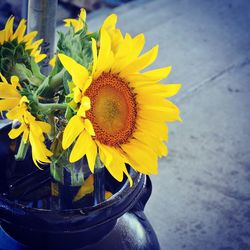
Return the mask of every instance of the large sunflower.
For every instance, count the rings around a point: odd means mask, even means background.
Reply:
[[[46,56],[45,54],[41,54],[41,50],[40,46],[43,42],[43,38],[38,40],[33,42],[33,41],[37,34],[37,31],[35,31],[25,34],[26,30],[26,20],[24,19],[21,20],[16,30],[13,30],[14,17],[12,16],[7,21],[4,29],[0,31],[0,71],[6,71],[8,74],[10,70],[15,64],[15,63],[19,63],[30,64],[29,60],[30,56],[37,63],[43,60]]]
[[[97,154],[99,151],[100,158],[107,169],[118,181],[122,181],[124,172],[130,178],[126,168],[126,163],[130,165],[136,170],[145,174],[157,174],[158,157],[167,156],[167,149],[166,145],[168,130],[165,122],[180,120],[178,107],[165,98],[175,95],[180,88],[180,84],[162,84],[158,82],[170,74],[171,67],[162,68],[141,73],[146,67],[153,63],[157,56],[159,46],[156,46],[144,54],[140,55],[144,46],[144,35],[141,34],[133,38],[127,33],[124,38],[116,27],[117,16],[113,14],[106,19],[100,31],[100,48],[97,54],[96,40],[92,39],[93,64],[91,74],[86,68],[67,56],[62,54],[58,55],[61,62],[72,77],[74,97],[74,101],[78,104],[77,112],[69,121],[64,132],[62,145],[65,150],[74,143],[69,160],[74,162],[86,155],[90,169],[93,173]]]

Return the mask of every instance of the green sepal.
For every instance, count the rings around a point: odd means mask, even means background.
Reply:
[[[8,47],[3,47],[1,50],[1,55],[2,59],[4,57],[14,57],[15,51],[12,49],[6,48]]]
[[[11,70],[13,66],[13,63],[10,58],[1,58],[0,61],[0,71],[4,76],[8,78],[9,77],[10,77],[9,73]]]

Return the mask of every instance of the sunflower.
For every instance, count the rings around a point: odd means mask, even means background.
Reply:
[[[7,115],[6,113],[7,118],[13,121],[16,120],[20,123],[20,127],[12,129],[9,133],[9,138],[14,139],[23,134],[22,139],[24,144],[27,144],[28,140],[30,142],[32,149],[32,157],[35,164],[39,169],[38,163],[50,163],[50,160],[48,158],[53,154],[46,147],[44,143],[44,133],[48,134],[50,130],[50,125],[46,123],[41,121],[37,121],[35,117],[28,111],[28,107],[27,105],[29,102],[26,96],[23,96],[19,93],[22,89],[17,76],[11,76],[11,84],[9,84],[5,77],[0,73],[0,112],[4,111],[8,111]]]
[[[158,157],[167,156],[167,149],[166,145],[168,130],[166,123],[181,120],[178,107],[166,99],[176,94],[180,88],[181,84],[163,84],[158,82],[165,78],[170,74],[171,67],[157,69],[141,73],[141,71],[153,63],[157,56],[158,46],[141,55],[145,42],[144,35],[140,34],[133,38],[127,33],[124,38],[116,27],[117,16],[113,14],[105,20],[100,32],[100,48],[98,53],[95,39],[92,40],[93,65],[91,73],[83,66],[64,54],[57,55],[61,62],[72,77],[74,100],[78,105],[77,113],[70,119],[64,131],[62,145],[65,150],[74,144],[68,161],[75,162],[86,155],[90,169],[93,173],[98,152],[102,162],[115,179],[122,182],[124,174],[128,176],[131,184],[132,182],[125,164],[132,166],[135,170],[145,174],[156,174],[158,170]]]
[[[75,33],[79,32],[78,31],[83,29],[85,25],[86,17],[86,10],[83,8],[81,8],[80,13],[78,20],[70,18],[66,19],[64,19],[65,25],[67,27],[73,26],[74,30]]]
[[[27,144],[29,140],[32,150],[32,156],[34,164],[40,169],[38,163],[43,164],[49,163],[51,162],[48,157],[52,156],[52,152],[47,149],[44,143],[45,140],[44,133],[47,134],[50,132],[50,125],[47,123],[41,121],[37,121],[35,117],[28,111],[27,103],[29,102],[26,96],[22,96],[20,100],[18,105],[9,111],[6,115],[8,119],[13,120],[17,120],[21,125],[17,128],[13,128],[9,133],[9,137],[14,140],[22,134],[22,140],[24,144]]]
[[[41,54],[41,50],[40,46],[43,42],[43,38],[33,42],[33,40],[37,34],[36,30],[25,35],[26,27],[26,20],[24,19],[21,20],[16,30],[13,30],[14,17],[12,15],[7,21],[4,29],[0,31],[0,71],[4,71],[8,74],[11,69],[17,62],[26,64],[30,65],[30,57],[34,58],[34,61],[37,63],[43,60],[46,56],[45,54]]]

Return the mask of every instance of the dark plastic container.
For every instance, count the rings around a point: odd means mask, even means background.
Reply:
[[[36,170],[29,157],[23,162],[15,162],[13,156],[13,144],[11,151],[9,147],[10,143],[7,134],[10,129],[10,125],[0,129],[0,159],[4,159],[1,164],[0,191],[0,220],[1,224],[0,235],[0,249],[6,250],[25,249],[61,249],[85,249],[94,250],[98,249],[105,250],[121,250],[125,249],[132,250],[156,250],[160,249],[156,235],[152,227],[146,217],[143,211],[146,204],[151,194],[152,188],[150,178],[144,175],[136,173],[131,170],[131,175],[134,183],[131,189],[127,180],[122,183],[117,182],[106,173],[110,191],[114,194],[111,198],[97,205],[83,208],[68,209],[60,210],[50,209],[51,201],[46,194],[50,193],[50,187],[51,179],[48,171],[44,171]]]

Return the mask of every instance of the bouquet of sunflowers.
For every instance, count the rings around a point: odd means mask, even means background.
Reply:
[[[61,182],[65,169],[72,174],[72,185],[81,185],[80,192],[75,198],[76,200],[93,191],[92,187],[93,183],[93,174],[105,168],[117,181],[121,182],[125,175],[132,187],[132,179],[129,172],[129,167],[143,174],[157,174],[158,158],[167,155],[168,128],[166,123],[181,120],[178,107],[171,102],[167,98],[175,95],[180,89],[181,84],[164,84],[159,82],[170,74],[171,66],[147,71],[143,70],[155,61],[158,51],[158,44],[147,52],[142,53],[145,41],[144,35],[140,34],[134,37],[127,33],[123,35],[120,29],[116,27],[117,18],[115,14],[108,16],[98,32],[88,31],[85,9],[81,9],[78,19],[65,19],[65,26],[69,28],[66,33],[59,33],[56,53],[50,62],[52,69],[48,76],[41,74],[39,63],[47,56],[40,49],[43,39],[34,41],[37,32],[26,33],[26,21],[22,19],[15,31],[13,27],[14,17],[9,18],[4,29],[0,31],[0,111],[6,111],[6,117],[14,123],[9,135],[11,139],[21,138],[16,156],[16,160],[24,159],[30,146],[35,166],[41,169],[43,164],[50,164],[51,175],[57,180]],[[87,163],[88,171],[81,169],[81,163],[84,159]]]

